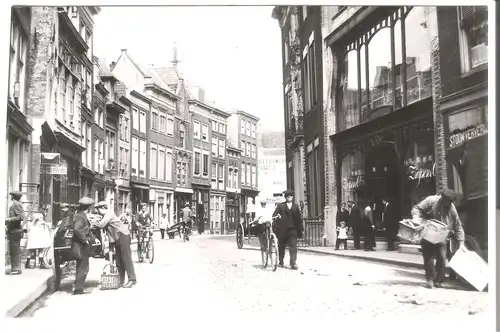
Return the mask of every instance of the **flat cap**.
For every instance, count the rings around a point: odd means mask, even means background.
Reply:
[[[457,196],[457,194],[452,190],[447,188],[443,190],[442,189],[441,194],[442,196],[447,198],[452,201],[452,202],[456,200]]]
[[[283,192],[283,193],[285,197],[289,196],[293,196],[294,195],[294,191],[292,190],[288,190],[290,189],[286,190]]]
[[[85,197],[81,198],[78,202],[78,204],[81,206],[89,206],[93,204],[94,204],[94,200],[88,197]]]
[[[101,201],[95,204],[95,208],[106,207],[108,207],[108,202],[104,201]]]
[[[13,190],[15,191],[11,191],[10,194],[10,195],[15,196],[23,196],[24,194],[24,193],[19,191]]]

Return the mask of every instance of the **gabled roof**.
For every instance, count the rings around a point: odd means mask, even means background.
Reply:
[[[128,53],[126,49],[123,49],[121,54],[119,58],[117,59],[116,63],[118,63],[122,57],[122,56],[126,56],[129,60],[137,69],[142,75],[144,77],[151,77],[154,83],[164,89],[170,92],[175,94],[176,91],[167,85],[161,77],[156,73],[154,69],[149,67],[145,66],[139,62],[135,61]]]

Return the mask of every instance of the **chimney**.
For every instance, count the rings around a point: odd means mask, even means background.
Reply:
[[[111,61],[110,68],[111,72],[114,68],[116,64],[116,63],[114,60],[112,63]]]

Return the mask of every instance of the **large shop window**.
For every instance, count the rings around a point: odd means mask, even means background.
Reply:
[[[405,128],[404,159],[404,164],[406,175],[404,182],[403,181],[404,190],[402,194],[402,213],[403,217],[410,217],[411,208],[428,196],[436,193],[435,169],[434,152],[434,140],[432,124],[422,125],[409,128]]]
[[[342,158],[341,165],[341,201],[345,202],[349,201],[358,202],[362,199],[362,193],[365,187],[364,163],[361,151],[357,150],[352,150]]]
[[[450,114],[447,121],[448,128],[448,135],[446,143],[447,150],[448,174],[452,174],[448,179],[448,185],[457,192],[462,193],[465,199],[472,199],[482,197],[486,195],[488,190],[487,129],[486,113],[487,105],[456,113]]]
[[[395,110],[431,96],[432,88],[430,57],[430,38],[427,26],[428,8],[406,6],[398,9],[390,15],[368,29],[345,47],[339,61],[343,62],[340,69],[337,91],[337,105],[339,105],[339,130],[345,130],[385,114],[389,111]]]

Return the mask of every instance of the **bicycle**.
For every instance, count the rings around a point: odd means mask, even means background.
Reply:
[[[264,268],[267,268],[269,264],[269,259],[271,266],[273,272],[277,270],[278,262],[278,240],[272,229],[273,229],[273,224],[274,220],[279,218],[282,216],[278,215],[265,223],[265,238],[260,240],[264,240],[264,243],[261,243],[261,255],[262,261]]]
[[[184,241],[184,242],[189,241],[189,237],[191,233],[191,222],[185,222],[182,227],[182,237]]]
[[[154,247],[153,232],[150,227],[145,227],[137,232],[139,233],[138,237],[138,248],[137,253],[139,262],[143,262],[144,258],[148,259],[150,264],[152,264],[154,260]]]

